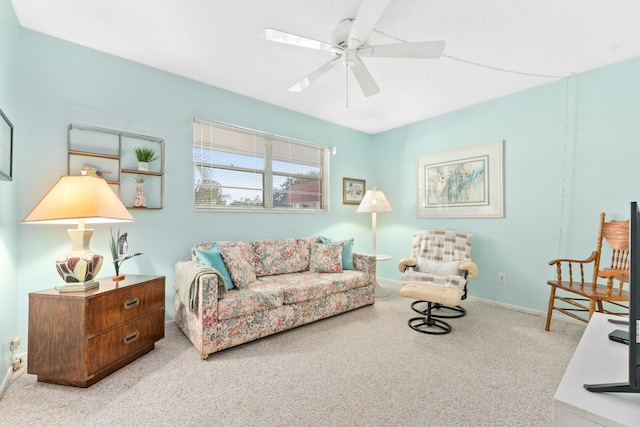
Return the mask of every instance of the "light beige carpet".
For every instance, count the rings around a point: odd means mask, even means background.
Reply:
[[[155,350],[87,389],[37,383],[33,375],[23,374],[11,384],[0,402],[0,425],[21,426],[47,425],[182,426],[551,426],[553,396],[584,329],[583,325],[554,321],[551,332],[545,332],[543,318],[471,299],[462,303],[469,313],[465,318],[451,320],[454,332],[443,336],[429,336],[412,331],[405,322],[414,315],[408,300],[399,296],[396,285],[385,284],[392,294],[370,306],[214,354],[206,361],[201,361],[198,352],[172,321],[167,323],[165,339],[157,343]]]

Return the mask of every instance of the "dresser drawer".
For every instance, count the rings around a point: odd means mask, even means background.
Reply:
[[[119,289],[113,292],[106,292],[88,300],[87,315],[87,334],[89,338],[107,329],[136,318],[157,309],[164,307],[164,279],[156,279]]]
[[[164,337],[164,310],[156,310],[144,316],[123,324],[116,328],[95,336],[88,341],[87,352],[87,370],[90,376],[97,371],[104,368],[134,352],[144,347],[154,343]]]

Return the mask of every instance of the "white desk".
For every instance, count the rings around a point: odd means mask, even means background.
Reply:
[[[553,408],[555,426],[587,427],[596,426],[640,426],[640,394],[628,393],[595,393],[585,390],[583,384],[628,382],[628,346],[609,340],[608,333],[616,329],[627,330],[627,326],[610,323],[607,319],[617,317],[600,313],[594,313],[555,394]]]

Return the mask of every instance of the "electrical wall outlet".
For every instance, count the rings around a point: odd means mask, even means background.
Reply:
[[[9,349],[10,351],[14,351],[19,347],[20,343],[20,339],[19,337],[15,337],[10,343]]]
[[[24,360],[23,356],[15,356],[12,361],[12,367],[13,371],[16,371],[20,369],[24,366]]]
[[[498,280],[497,278],[498,284],[506,284],[506,274],[504,273],[498,273]]]

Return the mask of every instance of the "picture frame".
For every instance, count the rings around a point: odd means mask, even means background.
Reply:
[[[12,169],[13,165],[12,161],[13,147],[13,131],[14,127],[8,118],[0,108],[0,114],[3,120],[0,123],[2,127],[0,130],[0,180],[11,181],[12,179]]]
[[[416,212],[417,218],[461,218],[504,217],[503,188],[503,140],[491,142],[454,150],[419,156],[416,160]]]
[[[366,181],[358,179],[344,177],[343,180],[343,204],[350,205],[359,205],[363,198],[366,191]]]

